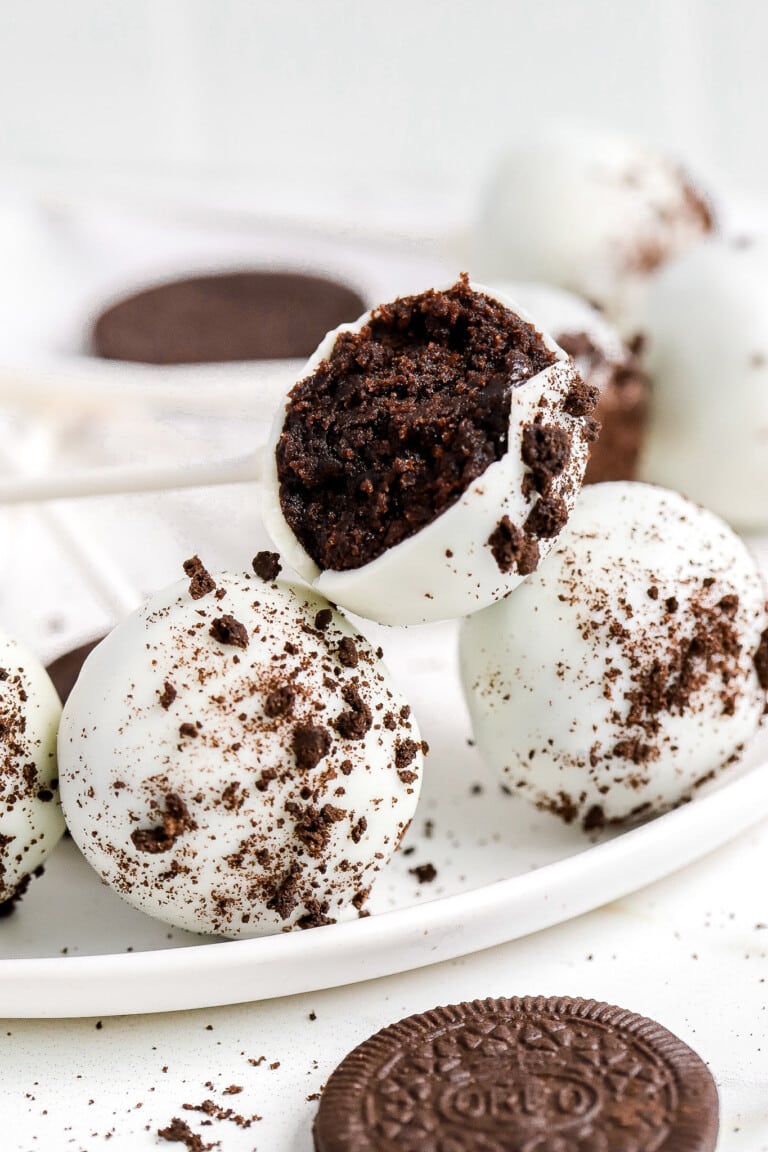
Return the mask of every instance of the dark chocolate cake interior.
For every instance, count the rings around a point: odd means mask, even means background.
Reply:
[[[320,569],[346,570],[361,567],[436,519],[459,499],[472,482],[507,452],[511,391],[556,360],[537,331],[496,300],[474,291],[464,276],[449,289],[398,299],[375,310],[368,324],[358,332],[339,335],[327,360],[292,390],[276,457],[282,510],[288,524]]]

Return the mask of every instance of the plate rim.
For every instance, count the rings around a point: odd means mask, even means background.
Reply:
[[[413,970],[515,940],[582,915],[661,879],[708,854],[768,816],[768,761],[763,761],[722,786],[640,826],[528,872],[353,921],[300,933],[292,932],[164,949],[79,956],[0,959],[0,1018],[44,1019],[124,1015],[209,1008],[313,992]],[[517,924],[514,913],[523,913]]]

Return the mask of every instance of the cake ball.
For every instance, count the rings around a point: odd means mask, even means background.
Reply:
[[[710,507],[742,530],[768,525],[768,242],[765,238],[753,241],[716,239],[686,254],[663,271],[650,290],[642,323],[648,340],[647,368],[652,382],[652,404],[647,442],[641,469],[644,478],[676,489]]]
[[[615,326],[585,300],[573,293],[547,285],[529,282],[499,284],[503,291],[522,305],[553,337],[559,346],[573,358],[584,383],[595,389],[598,396],[595,417],[601,428],[599,438],[591,445],[584,483],[635,479],[646,426],[648,403],[648,380],[641,363],[642,340],[638,338],[629,344],[624,341]]]
[[[62,799],[71,833],[92,867],[130,904],[182,929],[237,937],[329,924],[360,915],[375,876],[398,846],[413,814],[419,794],[423,746],[410,708],[394,686],[377,653],[351,623],[318,594],[280,580],[277,554],[261,552],[254,560],[254,575],[210,574],[196,556],[185,564],[188,579],[157,593],[116,628],[88,657],[65,706],[59,741]]]
[[[482,755],[511,788],[542,808],[589,829],[646,818],[682,802],[733,759],[757,730],[766,705],[768,682],[768,623],[763,582],[746,547],[720,519],[675,493],[640,483],[613,482],[585,488],[555,551],[513,596],[465,621],[461,637],[461,670],[475,737]]]
[[[266,457],[262,511],[267,530],[289,563],[320,592],[347,609],[385,624],[411,624],[466,615],[506,595],[536,568],[562,531],[582,482],[590,441],[595,436],[594,393],[584,386],[569,356],[510,300],[463,277],[454,285],[395,300],[328,334],[279,408]]]
[[[635,309],[651,276],[668,260],[714,230],[710,205],[678,165],[635,141],[620,137],[582,131],[551,130],[517,140],[503,156],[484,194],[472,241],[472,268],[485,280],[522,279],[550,283],[574,291],[594,302],[627,331],[633,332]]]
[[[64,833],[64,821],[59,800],[56,742],[61,706],[56,692],[41,663],[13,639],[0,632],[0,744],[3,760],[2,779],[0,783],[0,913],[25,891],[31,874],[43,863]]]

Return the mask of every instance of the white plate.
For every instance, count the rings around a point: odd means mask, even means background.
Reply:
[[[736,835],[768,814],[768,735],[761,733],[743,762],[684,807],[634,830],[598,843],[501,791],[468,745],[469,726],[455,668],[455,626],[449,625],[389,632],[362,625],[384,648],[390,666],[412,703],[431,748],[422,802],[404,848],[373,891],[370,916],[353,923],[247,941],[213,941],[171,930],[128,907],[100,883],[71,842],[62,843],[13,916],[0,922],[0,1016],[41,1017],[120,1014],[214,1006],[330,987],[402,971],[479,950],[576,916],[662,877]],[[177,578],[180,558],[199,550],[210,567],[243,563],[241,534],[255,552],[259,521],[249,494],[235,490],[184,497],[94,502],[77,515],[122,573],[138,593]],[[147,272],[150,246],[117,227],[108,268],[93,265],[105,239],[68,222],[50,242],[70,280],[73,266],[84,270],[68,313],[40,311],[27,345],[9,346],[0,332],[0,385],[10,362],[26,365],[29,385],[46,385],[45,372],[62,373],[81,393],[102,392],[134,372],[131,366],[98,367],[77,353],[85,310],[121,277]],[[103,630],[109,616],[56,545],[39,515],[28,513],[24,548],[17,548],[0,592],[0,619],[50,657],[72,640]],[[188,434],[204,435],[211,452],[232,452],[233,439],[256,435],[252,426],[229,419],[166,426],[121,414],[120,420],[96,432],[89,422],[69,432],[68,452],[100,462],[121,454],[180,452]],[[410,253],[358,253],[347,270],[373,289],[387,277],[423,279],[423,264]],[[49,246],[44,244],[28,271],[31,288],[56,285]],[[0,267],[0,315],[11,314],[20,293],[11,292]],[[409,869],[428,862],[436,866],[436,880],[420,886]],[[242,365],[224,372],[231,397],[244,381]],[[49,356],[43,372],[31,368],[31,346]],[[196,377],[194,371],[161,377],[183,387]],[[241,533],[221,531],[236,522]]]
[[[599,844],[504,792],[485,773],[467,739],[469,729],[455,668],[455,626],[442,625],[389,633],[381,629],[390,665],[412,701],[431,749],[422,803],[404,848],[373,891],[371,916],[356,922],[252,940],[203,942],[203,938],[175,931],[127,907],[101,883],[69,841],[56,852],[15,913],[0,928],[0,1015],[38,1017],[121,1014],[205,1007],[316,990],[399,972],[482,949],[571,918],[656,880],[716,847],[768,814],[768,733],[760,733],[743,764],[682,808]],[[430,862],[438,869],[435,881],[420,886],[408,869]]]

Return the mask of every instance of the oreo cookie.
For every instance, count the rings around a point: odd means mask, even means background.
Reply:
[[[441,1008],[408,1018],[377,1033],[347,1056],[331,1077],[323,1093],[314,1127],[315,1152],[587,1152],[713,1152],[718,1132],[718,1097],[712,1077],[703,1062],[689,1047],[657,1023],[614,1006],[585,999],[528,997],[479,1001]]]
[[[104,637],[98,638],[65,653],[45,668],[64,705],[80,673],[82,667],[86,659]]]
[[[91,351],[97,356],[108,359],[166,365],[309,357],[327,332],[342,323],[356,319],[365,309],[365,302],[352,288],[327,278],[296,273],[261,271],[243,271],[178,279],[159,284],[117,302],[98,317],[91,332]]]

